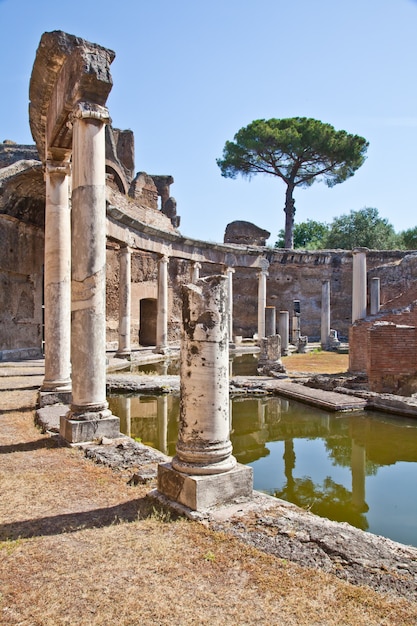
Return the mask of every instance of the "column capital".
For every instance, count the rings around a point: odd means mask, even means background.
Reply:
[[[158,261],[161,263],[168,264],[169,262],[169,257],[166,255],[162,255],[159,259]]]
[[[227,274],[233,274],[235,273],[235,269],[231,267],[226,267],[225,272]]]
[[[72,127],[75,121],[81,119],[92,119],[100,121],[104,124],[111,124],[111,119],[107,107],[93,103],[89,102],[78,102],[71,113],[68,118],[68,124]]]
[[[260,258],[258,262],[258,266],[261,272],[263,273],[267,273],[270,265],[269,261],[265,258],[264,257]]]
[[[201,263],[197,261],[196,261],[192,263],[193,267],[197,269],[201,269],[202,267]]]
[[[68,176],[71,174],[71,166],[69,162],[65,161],[57,161],[47,160],[44,165],[44,176],[48,175],[51,176],[53,175]]]
[[[127,245],[121,245],[118,252],[120,253],[118,254],[132,254],[132,249]]]

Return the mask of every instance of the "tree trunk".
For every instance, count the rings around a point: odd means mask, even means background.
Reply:
[[[295,203],[293,199],[293,193],[295,185],[291,183],[287,183],[285,206],[284,210],[285,214],[285,248],[292,249],[293,247],[294,216],[295,214]]]

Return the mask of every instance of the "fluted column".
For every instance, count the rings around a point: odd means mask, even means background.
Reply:
[[[227,301],[228,323],[228,327],[229,343],[233,341],[233,275],[236,271],[232,268],[227,266],[225,273],[227,280]]]
[[[129,358],[131,354],[131,339],[130,335],[131,315],[131,251],[128,246],[120,247],[119,254],[119,317],[118,321],[119,325],[118,334],[118,349],[115,356],[121,358]]]
[[[322,284],[321,314],[321,346],[324,350],[328,347],[330,331],[330,281],[326,280]]]
[[[268,275],[268,271],[269,263],[267,262],[262,265],[260,272],[258,274],[258,341],[260,342],[265,336],[265,318],[266,296],[266,279]]]
[[[366,317],[367,304],[367,279],[366,248],[358,248],[353,250],[353,266],[352,289],[352,323],[359,319],[362,319]]]
[[[45,375],[41,391],[71,391],[70,341],[71,333],[70,327],[71,305],[71,215],[69,201],[69,180],[70,168],[69,163],[47,161],[45,169],[46,195],[45,210],[45,251],[44,274],[45,337]]]
[[[79,103],[73,114],[73,180],[72,203],[72,303],[71,326],[72,382],[72,401],[69,412],[61,422],[61,433],[68,440],[74,442],[87,441],[101,435],[112,437],[119,435],[119,419],[111,415],[106,398],[106,319],[105,315],[106,263],[105,161],[105,125],[109,120],[107,108],[89,103]]]
[[[158,288],[157,311],[156,338],[156,345],[155,352],[158,353],[164,354],[168,352],[168,268],[169,258],[164,255],[159,259],[158,266]]]

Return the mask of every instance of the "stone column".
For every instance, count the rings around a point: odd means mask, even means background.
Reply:
[[[227,277],[216,275],[199,280],[197,285],[187,285],[183,287],[183,326],[181,338],[181,367],[180,371],[181,385],[180,422],[176,453],[171,464],[160,464],[158,470],[158,489],[162,494],[195,510],[199,510],[243,496],[249,497],[252,493],[252,473],[250,468],[237,464],[232,452],[230,437],[229,404],[227,287]]]
[[[281,336],[281,353],[284,357],[288,355],[289,341],[289,311],[280,311],[279,316],[279,323],[278,327],[279,331],[279,335]]]
[[[228,327],[229,343],[233,343],[233,275],[236,271],[232,268],[227,266],[225,273],[227,280],[227,303],[228,323]]]
[[[169,352],[168,346],[168,268],[169,258],[165,255],[160,258],[158,265],[158,289],[157,312],[156,335],[156,344],[155,353],[166,354]]]
[[[359,319],[362,319],[366,317],[367,304],[367,281],[366,248],[357,248],[353,250],[352,304],[352,323]]]
[[[228,336],[227,295],[226,278],[222,276],[213,276],[205,279],[200,279],[197,286],[184,286],[183,295],[184,327],[181,340],[181,393],[180,426],[177,448],[177,453],[172,462],[173,467],[179,471],[189,474],[215,474],[227,471],[235,467],[236,461],[232,454],[232,446],[229,435],[229,377]]]
[[[198,262],[194,262],[192,265],[192,273],[191,282],[195,284],[199,279],[200,278],[200,274],[201,264]]]
[[[268,337],[276,335],[276,308],[272,306],[267,306],[269,307],[265,307],[265,337]]]
[[[269,264],[267,261],[261,268],[261,270],[258,274],[258,342],[265,336],[265,318],[266,296],[266,279],[268,275],[268,270]]]
[[[330,331],[330,281],[322,281],[322,289],[321,312],[321,346],[324,350],[328,347]]]
[[[70,167],[68,163],[62,162],[56,163],[48,161],[45,168],[46,193],[45,214],[45,251],[44,274],[45,338],[45,376],[42,386],[41,391],[69,392],[71,388],[70,363],[71,329],[71,217],[69,201],[69,181]]]
[[[72,302],[71,325],[72,385],[72,402],[69,412],[61,418],[61,434],[67,441],[74,442],[88,441],[101,436],[114,437],[119,436],[119,418],[111,415],[106,398],[106,304],[105,300],[106,278],[106,223],[105,200],[105,123],[110,122],[107,108],[89,103],[79,103],[73,113],[73,181],[72,204]]]
[[[370,300],[370,305],[371,303],[370,312],[372,316],[378,313],[380,309],[380,279],[376,277],[371,279]]]
[[[119,314],[118,345],[118,349],[115,356],[119,358],[130,358],[131,354],[131,340],[130,336],[131,314],[131,251],[128,246],[120,247],[119,254]]]

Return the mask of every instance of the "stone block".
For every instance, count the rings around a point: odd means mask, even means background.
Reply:
[[[120,417],[112,416],[100,419],[76,420],[67,418],[66,414],[60,416],[60,434],[68,443],[79,443],[92,441],[101,437],[106,437],[111,439],[120,437]]]
[[[158,491],[169,499],[185,506],[195,511],[202,511],[234,500],[238,498],[251,498],[253,489],[253,471],[251,467],[238,464],[235,468],[225,473],[212,475],[189,475],[173,470],[171,463],[165,463],[158,466]]]
[[[41,390],[39,393],[39,406],[42,407],[59,404],[69,405],[71,401],[72,395],[71,390],[67,391],[45,391]]]

